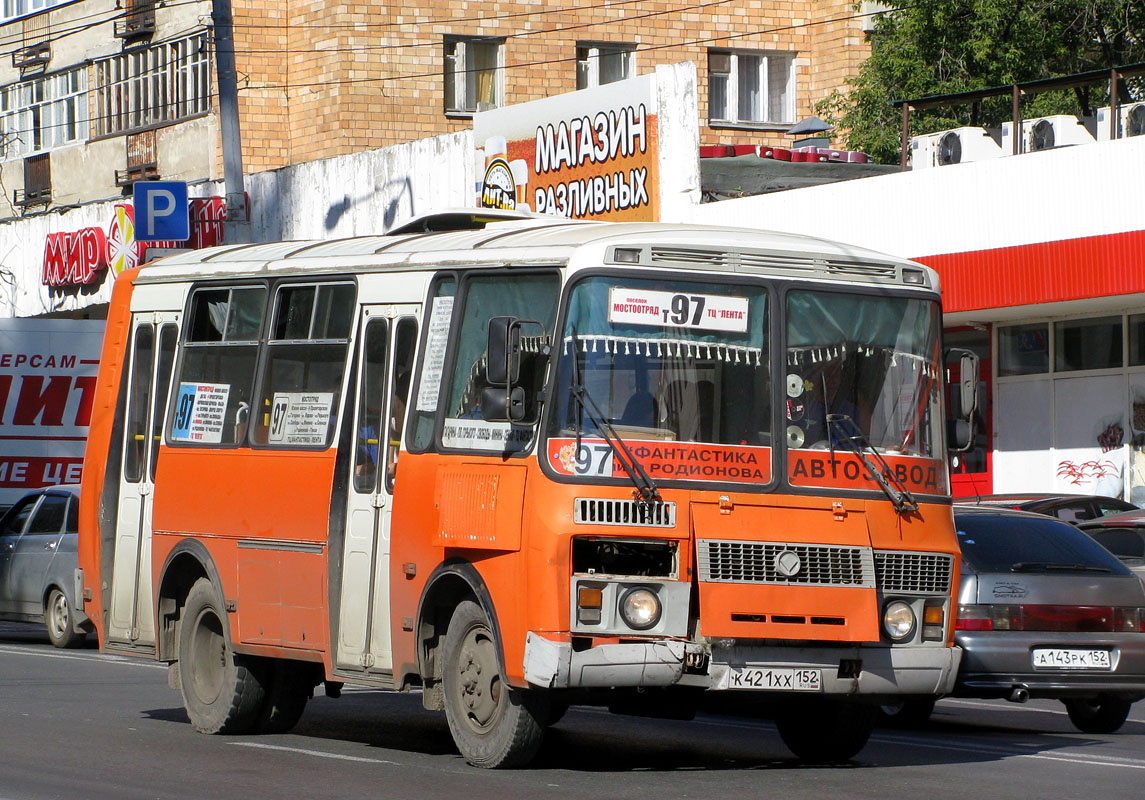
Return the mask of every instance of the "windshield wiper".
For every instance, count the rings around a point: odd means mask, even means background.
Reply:
[[[598,406],[583,384],[578,358],[579,345],[575,327],[570,334],[573,351],[572,355],[573,371],[570,395],[576,399],[579,409],[576,415],[576,452],[580,454],[582,431],[581,413],[586,413],[611,447],[614,454],[636,489],[639,501],[649,503],[660,499],[658,489],[653,481],[633,455],[629,448],[600,410]]]
[[[917,511],[919,506],[913,495],[894,473],[890,466],[878,451],[869,441],[851,417],[845,414],[826,414],[826,423],[828,439],[833,446],[832,425],[835,425],[840,435],[840,441],[844,443],[860,458],[872,479],[876,482],[891,501],[896,511],[901,514]],[[846,421],[853,432],[846,432],[840,423]]]
[[[1065,571],[1106,573],[1111,572],[1109,568],[1078,563],[1068,564],[1045,562],[1016,562],[1009,568],[1014,572],[1047,571]]]

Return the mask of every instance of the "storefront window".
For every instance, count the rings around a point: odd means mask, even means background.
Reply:
[[[1122,317],[1102,317],[1055,323],[1055,372],[1118,368],[1123,365]]]
[[[1049,367],[1048,342],[1048,323],[1010,326],[999,329],[999,376],[1009,376],[1048,373]]]
[[[1140,366],[1145,365],[1145,314],[1129,315],[1128,321],[1129,335],[1129,366]]]

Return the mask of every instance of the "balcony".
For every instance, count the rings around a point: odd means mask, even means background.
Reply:
[[[160,176],[156,163],[152,162],[130,166],[123,170],[115,170],[115,183],[117,187],[129,187],[138,182],[159,180]]]
[[[114,22],[114,37],[124,40],[124,47],[145,43],[154,35],[156,28],[155,14],[154,7],[149,4],[144,7],[128,11],[124,19]]]
[[[15,189],[13,192],[13,205],[19,208],[24,209],[33,206],[47,206],[51,201],[52,194],[50,186],[46,187],[29,189]]]
[[[26,71],[46,66],[51,58],[51,47],[49,42],[45,41],[16,50],[12,55],[13,67],[22,71]]]

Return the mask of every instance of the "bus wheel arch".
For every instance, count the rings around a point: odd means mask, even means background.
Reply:
[[[169,662],[177,661],[182,610],[192,587],[201,578],[207,578],[222,596],[221,581],[213,560],[205,547],[199,541],[185,540],[177,545],[168,555],[161,571],[155,596],[156,608],[156,643],[158,660]],[[229,639],[229,620],[223,619],[224,628]]]
[[[490,623],[497,645],[496,650],[499,670],[503,680],[506,675],[501,637],[493,602],[484,580],[470,563],[459,560],[440,564],[427,580],[419,602],[416,631],[417,665],[423,687],[423,705],[430,710],[444,710],[441,688],[443,650],[448,627],[456,609],[467,600],[475,602],[481,607]]]

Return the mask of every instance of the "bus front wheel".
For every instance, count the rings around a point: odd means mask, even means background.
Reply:
[[[179,640],[179,679],[184,705],[191,722],[198,731],[205,733],[243,733],[252,729],[265,700],[265,690],[255,662],[234,654],[226,633],[223,605],[212,583],[207,578],[200,578],[191,588],[184,605]]]
[[[547,696],[536,691],[513,689],[502,678],[498,657],[498,644],[486,615],[477,603],[467,600],[457,607],[450,621],[444,643],[442,676],[445,712],[452,736],[463,757],[474,766],[488,768],[520,766],[530,761],[539,749],[548,717]]]
[[[811,699],[804,701],[790,701],[782,705],[776,718],[776,724],[783,742],[801,760],[812,763],[836,763],[849,760],[860,752],[867,742],[875,726],[877,711],[875,706],[837,700]]]

